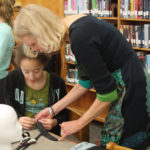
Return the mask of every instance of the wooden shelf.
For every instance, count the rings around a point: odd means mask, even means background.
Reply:
[[[89,90],[89,91],[94,92],[96,92],[96,90],[92,88],[90,89]]]
[[[145,51],[149,51],[150,53],[150,49],[144,48],[133,47],[133,49],[138,50]]]
[[[80,116],[81,116],[88,110],[83,108],[84,107],[74,106],[71,106],[67,107],[68,109]],[[105,109],[101,114],[100,116],[99,114],[99,116],[95,118],[95,120],[103,123],[105,122],[106,116],[107,116],[109,107]]]
[[[76,85],[68,82],[65,82],[66,85],[73,87]],[[93,92],[97,92],[96,91],[95,89],[89,89],[89,91]]]
[[[66,64],[76,65],[75,64],[73,61],[65,61]]]
[[[148,19],[142,19],[130,18],[120,18],[120,21],[127,21],[134,22],[132,21],[137,22],[150,22],[150,20]]]
[[[112,21],[116,20],[117,22],[118,18],[119,17],[98,17],[98,18],[106,20],[114,20]]]
[[[65,82],[66,85],[71,86],[72,86],[73,88],[74,84],[67,82]]]

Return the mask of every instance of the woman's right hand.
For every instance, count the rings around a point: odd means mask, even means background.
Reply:
[[[36,123],[35,119],[28,117],[22,116],[24,117],[20,117],[19,119],[19,123],[23,126],[22,127],[27,130],[31,129],[34,124]]]
[[[50,115],[49,107],[48,107],[44,109],[34,116],[34,117],[36,121],[42,119],[52,119],[53,118],[51,114]]]

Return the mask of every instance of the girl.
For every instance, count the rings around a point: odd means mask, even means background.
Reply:
[[[13,106],[17,113],[19,118],[19,122],[20,122],[24,129],[31,129],[36,122],[34,116],[43,109],[47,107],[49,107],[58,101],[65,96],[66,92],[65,84],[63,80],[55,74],[43,70],[44,66],[45,66],[49,59],[49,57],[44,54],[38,54],[36,58],[32,58],[28,56],[25,55],[24,50],[28,48],[29,47],[24,47],[23,45],[19,45],[16,50],[14,61],[20,68],[10,72],[6,79],[6,89],[5,93],[6,97],[6,102],[11,105]],[[60,129],[59,124],[62,122],[67,120],[67,114],[66,110],[64,110],[53,118],[54,119],[47,118],[43,119],[39,119],[39,120],[47,130],[50,130],[56,134],[60,135]]]

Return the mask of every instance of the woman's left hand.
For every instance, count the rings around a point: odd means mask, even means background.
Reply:
[[[46,108],[42,110],[37,114],[34,116],[35,120],[38,121],[36,120],[46,119],[50,119],[54,117],[50,114],[49,107]]]
[[[80,122],[79,120],[72,120],[74,121],[62,122],[64,123],[60,124],[61,130],[61,138],[60,136],[59,141],[61,141],[66,137],[69,135],[70,135],[80,130],[83,126]]]
[[[41,120],[37,120],[42,123],[42,124],[46,130],[50,130],[55,126],[57,125],[57,120],[55,119],[39,119]]]

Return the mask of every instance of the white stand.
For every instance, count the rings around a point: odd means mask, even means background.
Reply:
[[[8,105],[0,104],[0,150],[13,150],[11,143],[13,143],[13,142],[21,140],[22,134],[22,127],[18,121],[16,112],[15,111],[12,107]]]

